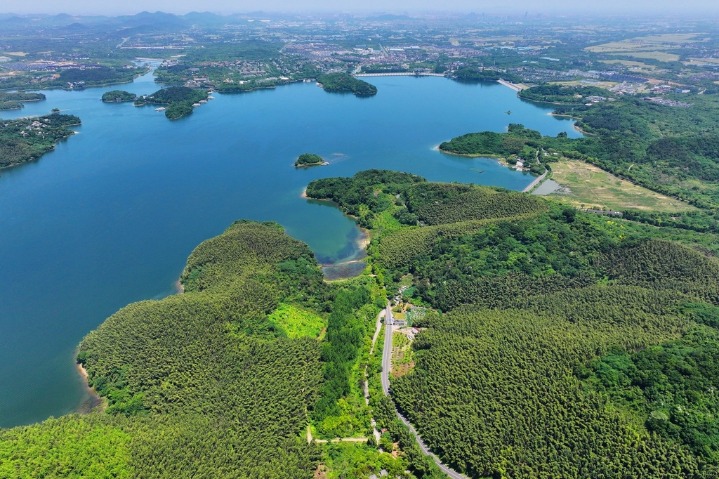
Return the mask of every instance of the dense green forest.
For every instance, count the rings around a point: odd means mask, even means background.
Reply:
[[[141,68],[130,68],[125,66],[103,65],[94,65],[96,66],[81,68],[72,68],[61,70],[58,77],[47,83],[44,87],[51,88],[80,89],[132,82],[134,78],[146,71]]]
[[[452,78],[458,81],[467,83],[494,82],[501,79],[509,81],[520,81],[520,79],[515,75],[506,71],[502,72],[492,69],[486,69],[482,67],[468,65],[458,68],[453,75]]]
[[[132,102],[137,99],[137,95],[126,91],[120,90],[113,90],[103,94],[101,100],[106,103],[111,103]]]
[[[319,155],[310,153],[303,153],[298,157],[294,163],[295,167],[300,167],[317,166],[326,164],[325,160]]]
[[[516,164],[518,160],[522,160],[532,173],[541,174],[546,171],[546,159],[543,150],[547,145],[548,139],[543,137],[538,131],[528,129],[520,124],[509,124],[507,133],[499,133],[487,131],[462,135],[440,144],[439,148],[442,152],[460,155],[499,157],[505,159],[511,164]]]
[[[520,91],[517,95],[524,100],[549,103],[581,105],[587,102],[587,97],[595,97],[604,101],[609,97],[614,96],[608,91],[601,88],[590,86],[571,86],[552,84],[544,84],[531,87]]]
[[[134,303],[117,312],[83,340],[76,356],[87,372],[89,383],[101,397],[104,407],[85,416],[72,415],[31,426],[0,431],[0,476],[11,478],[49,477],[182,478],[311,478],[317,470],[330,472],[331,477],[350,477],[356,471],[379,474],[382,468],[404,474],[413,465],[403,457],[380,451],[375,444],[320,447],[304,438],[308,423],[325,436],[371,435],[369,408],[357,412],[351,396],[357,388],[359,361],[367,362],[365,345],[377,312],[385,301],[373,280],[367,278],[327,285],[309,247],[287,236],[277,224],[239,221],[222,234],[199,245],[191,254],[181,277],[184,293],[159,300]],[[298,334],[297,315],[323,329],[322,334]]]
[[[185,87],[169,87],[160,90],[150,95],[145,95],[138,97],[135,101],[135,106],[154,105],[160,105],[165,107],[165,116],[171,120],[176,120],[191,115],[193,111],[193,105],[208,98],[208,93],[204,90]]]
[[[318,75],[317,80],[322,86],[325,91],[332,93],[351,93],[358,97],[368,97],[376,95],[377,89],[375,86],[362,80],[356,78],[346,73],[333,73],[329,74]]]
[[[23,108],[25,102],[33,102],[45,100],[46,96],[40,93],[12,92],[0,92],[0,111],[5,110],[18,110]]]
[[[306,190],[311,197],[331,199],[374,231],[370,250],[374,271],[392,290],[410,284],[403,294],[408,301],[431,306],[444,313],[428,315],[414,326],[427,328],[413,343],[415,367],[410,373],[392,381],[392,398],[443,460],[472,477],[714,477],[719,471],[715,390],[716,329],[719,324],[719,262],[682,232],[675,236],[681,243],[661,239],[665,230],[622,220],[595,216],[530,196],[471,186],[428,183],[413,175],[370,170],[348,178],[317,179]],[[375,408],[379,417],[387,407],[386,400]]]
[[[39,117],[0,121],[0,168],[13,166],[38,159],[47,152],[52,151],[57,143],[66,139],[73,134],[71,127],[80,125],[81,121],[77,116],[60,114],[55,112],[51,114]]]
[[[60,476],[135,477],[365,477],[385,469],[395,476],[434,479],[442,476],[392,411],[398,406],[444,462],[473,477],[598,477],[703,478],[719,474],[715,389],[719,311],[719,263],[697,239],[701,234],[592,215],[538,197],[486,187],[431,183],[411,174],[370,169],[352,177],[315,180],[306,189],[310,197],[330,200],[373,231],[369,254],[374,275],[337,283],[326,283],[310,250],[271,223],[239,222],[193,251],[181,276],[185,294],[128,305],[83,339],[77,359],[86,368],[90,385],[101,395],[104,408],[85,416],[73,415],[31,426],[0,431],[0,474],[10,477]],[[412,369],[391,383],[391,398],[380,393],[381,339],[371,356],[368,348],[376,316],[385,301],[384,285],[393,295],[403,283],[403,298],[431,309],[414,324],[423,330],[412,343]],[[319,444],[305,440],[308,427],[321,438],[369,436],[368,444]],[[360,384],[367,368],[371,404],[365,406]],[[379,442],[372,437],[371,417],[381,431]]]
[[[322,374],[320,342],[310,338],[289,339],[285,332],[265,319],[282,301],[322,312],[329,297],[320,270],[307,246],[286,236],[278,225],[238,222],[223,234],[200,245],[190,256],[182,278],[186,293],[157,301],[146,301],[126,306],[84,339],[77,356],[88,372],[90,383],[104,399],[107,409],[87,416],[73,416],[0,433],[0,473],[5,477],[237,477],[292,478],[311,477],[319,459],[319,450],[302,438],[309,411],[318,400]],[[58,447],[48,451],[44,445],[57,441]]]

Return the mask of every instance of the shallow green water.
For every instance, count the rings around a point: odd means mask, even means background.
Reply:
[[[511,121],[554,135],[563,130],[576,137],[570,121],[549,116],[549,110],[519,101],[513,91],[501,86],[466,85],[439,78],[386,77],[370,79],[380,90],[376,97],[365,99],[325,93],[313,84],[300,84],[249,94],[217,97],[185,120],[170,122],[152,108],[136,108],[129,104],[102,104],[101,94],[116,87],[75,92],[49,91],[45,102],[30,104],[18,113],[3,112],[2,118],[48,113],[54,106],[83,118],[77,134],[38,162],[0,173],[0,427],[29,423],[75,410],[88,396],[74,367],[74,349],[83,336],[116,310],[130,302],[169,295],[189,253],[201,241],[220,233],[236,218],[279,221],[291,235],[308,243],[322,263],[338,262],[355,256],[358,229],[332,206],[304,200],[299,196],[308,182],[319,177],[348,175],[371,167],[409,171],[433,180],[469,182],[521,189],[533,179],[500,166],[495,160],[449,157],[432,149],[440,142],[466,132],[484,130],[503,131]],[[331,161],[329,166],[295,171],[293,160],[302,152],[316,152]],[[149,75],[121,88],[138,93],[150,93],[158,89]]]

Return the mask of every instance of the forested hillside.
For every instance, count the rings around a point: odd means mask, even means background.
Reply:
[[[218,237],[203,243],[192,253],[182,278],[187,292],[158,301],[146,301],[126,306],[84,339],[77,357],[87,370],[90,383],[103,398],[107,410],[86,416],[73,416],[0,433],[0,477],[101,477],[192,478],[242,477],[291,478],[311,477],[319,459],[319,450],[301,437],[308,421],[308,412],[318,400],[322,374],[320,342],[308,337],[293,339],[266,318],[282,301],[322,313],[329,293],[313,256],[306,246],[286,236],[277,225],[238,222]],[[51,455],[44,444],[56,443]]]
[[[195,248],[180,278],[186,292],[157,301],[144,301],[124,307],[83,340],[77,355],[104,407],[86,416],[71,415],[32,426],[0,431],[0,473],[1,477],[241,478],[364,477],[385,470],[395,477],[437,478],[437,468],[422,455],[411,434],[393,415],[396,404],[445,463],[472,477],[561,478],[607,477],[706,478],[719,474],[717,379],[719,308],[719,262],[704,245],[701,233],[665,229],[584,213],[552,201],[493,188],[433,183],[409,174],[370,169],[353,177],[316,180],[307,187],[309,197],[331,200],[371,230],[370,260],[374,274],[346,282],[326,284],[310,250],[271,223],[236,222],[224,233]],[[381,339],[368,354],[378,310],[384,305],[384,288],[427,311],[413,323],[420,331],[412,341],[411,362],[402,374],[391,379],[391,399],[380,395]],[[324,444],[306,440],[310,431],[317,438],[351,438],[361,441]],[[370,402],[362,394],[366,369]],[[373,435],[372,418],[381,429],[378,442]]]
[[[308,195],[331,199],[374,231],[371,254],[375,273],[392,289],[399,289],[407,301],[431,306],[445,314],[429,314],[414,326],[426,328],[412,343],[414,368],[391,383],[392,398],[443,460],[472,477],[608,477],[687,478],[712,477],[719,472],[716,407],[712,392],[719,382],[715,366],[717,343],[719,262],[687,236],[673,235],[683,243],[661,240],[664,230],[617,219],[589,215],[550,201],[479,187],[427,183],[414,176],[378,171],[358,173],[354,178],[317,180],[308,187]]]

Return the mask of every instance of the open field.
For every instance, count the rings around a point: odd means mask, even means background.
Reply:
[[[671,62],[678,61],[680,57],[679,55],[673,53],[658,51],[640,51],[642,52],[620,53],[611,53],[614,55],[633,58],[644,59],[656,60],[662,62]]]
[[[307,337],[321,339],[326,329],[326,320],[311,312],[289,304],[281,304],[268,318],[269,321],[284,331],[289,338],[293,339],[303,337]]]
[[[634,209],[641,210],[650,210],[664,212],[676,212],[692,210],[692,206],[675,199],[660,194],[621,179],[593,165],[579,161],[569,160],[552,164],[552,179],[571,190],[570,194],[554,195],[552,197],[560,197],[573,204],[585,208],[608,208],[614,210]]]
[[[693,42],[699,34],[673,34],[651,35],[633,38],[624,40],[586,47],[585,50],[595,53],[607,53],[634,52],[658,50],[665,50],[679,47],[684,44]]]
[[[586,47],[585,50],[593,53],[617,55],[640,59],[649,59],[664,62],[670,62],[679,60],[679,55],[672,52],[686,44],[701,41],[700,34],[691,33],[689,34],[673,34],[651,35]]]
[[[719,65],[719,58],[691,58],[684,64],[693,65]]]
[[[631,69],[634,69],[642,71],[653,72],[657,69],[655,66],[644,63],[637,61],[617,59],[613,59],[611,60],[600,60],[601,63],[613,65],[618,64],[625,66]]]
[[[548,82],[551,84],[561,85],[568,86],[579,86],[581,87],[586,86],[590,86],[607,89],[611,88],[617,85],[617,82],[605,81],[597,81],[577,80],[572,81],[568,81]]]

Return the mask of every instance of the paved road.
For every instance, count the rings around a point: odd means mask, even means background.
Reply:
[[[541,182],[542,182],[547,175],[549,171],[545,171],[542,175],[536,178],[528,185],[521,191],[523,192],[529,192]]]
[[[391,309],[389,302],[386,308],[385,323],[385,339],[383,353],[381,381],[383,390],[385,395],[389,395],[389,375],[391,367],[392,337],[392,327],[393,321]],[[399,413],[399,411],[395,411],[398,418],[405,424],[416,439],[422,452],[433,460],[444,474],[445,474],[451,479],[469,479],[468,477],[455,471],[441,462],[439,458],[431,451],[423,441],[416,430],[406,418]]]
[[[392,337],[392,329],[393,319],[390,304],[389,302],[387,303],[385,317],[385,336],[382,363],[381,383],[384,394],[389,396],[389,375],[391,368]]]

